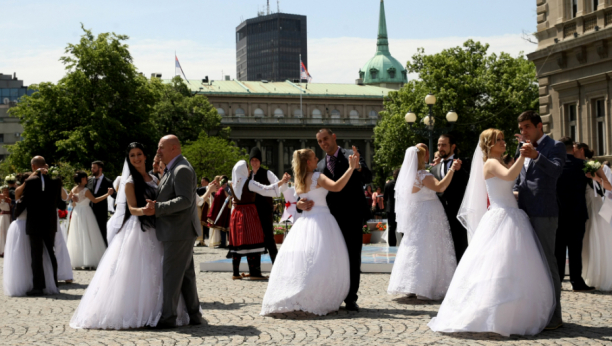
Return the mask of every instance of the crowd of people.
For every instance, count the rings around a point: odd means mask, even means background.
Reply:
[[[0,249],[4,255],[4,293],[10,296],[58,294],[57,280],[72,280],[72,268],[97,270],[69,324],[74,328],[123,329],[143,327],[164,328],[205,323],[198,298],[193,257],[194,245],[227,249],[227,257],[232,259],[232,280],[269,280],[262,304],[261,315],[301,310],[322,316],[339,309],[343,302],[346,310],[358,311],[363,222],[373,213],[388,217],[388,245],[396,246],[396,233],[403,233],[387,289],[389,294],[444,301],[428,326],[436,332],[489,332],[528,335],[562,326],[560,288],[565,272],[566,250],[569,256],[570,281],[575,291],[612,290],[612,262],[606,257],[612,244],[611,219],[600,211],[612,195],[612,173],[607,165],[585,175],[585,161],[594,155],[587,145],[565,137],[558,142],[543,133],[541,117],[531,110],[518,116],[520,149],[508,156],[503,132],[492,128],[482,133],[468,168],[459,157],[456,139],[448,133],[439,137],[434,161],[428,164],[429,148],[423,143],[407,148],[403,164],[383,187],[371,188],[372,173],[356,147],[341,148],[333,131],[324,127],[315,136],[326,157],[320,161],[311,149],[295,150],[292,162],[293,176],[285,172],[281,179],[262,166],[261,150],[253,147],[247,160],[236,162],[231,176],[203,177],[199,181],[192,166],[181,153],[180,139],[172,135],[161,138],[149,172],[145,148],[139,142],[128,145],[122,174],[113,181],[104,176],[104,162],[93,161],[90,176],[80,171],[74,174],[75,187],[67,192],[40,155],[31,159],[32,172],[24,178],[9,176],[0,193]],[[274,241],[273,197],[292,196],[286,208],[295,208],[294,224],[279,251]],[[261,272],[261,255],[269,252],[273,265],[269,278]],[[59,224],[58,210],[71,209],[65,231]],[[248,273],[239,273],[243,256],[248,264]]]

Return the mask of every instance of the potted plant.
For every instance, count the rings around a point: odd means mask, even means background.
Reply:
[[[275,243],[278,244],[282,244],[284,239],[284,236],[286,228],[285,226],[278,226],[274,227],[274,235]]]
[[[362,240],[363,244],[369,244],[371,241],[371,237],[372,235],[367,224],[362,227],[362,231],[363,235]]]

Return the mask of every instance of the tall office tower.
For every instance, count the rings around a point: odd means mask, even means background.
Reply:
[[[308,67],[307,50],[307,21],[306,16],[281,13],[266,13],[260,13],[258,17],[245,20],[236,28],[236,75],[238,81],[257,81],[266,80],[271,81],[300,80],[300,65],[299,54],[305,66]]]

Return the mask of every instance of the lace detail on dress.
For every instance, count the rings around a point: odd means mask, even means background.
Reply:
[[[311,180],[310,191],[312,191],[316,189],[318,179],[321,173],[319,172],[314,172],[311,177]]]
[[[417,172],[417,176],[414,183],[414,187],[416,187],[420,189],[424,187],[423,180],[428,176],[429,176],[433,175],[425,170],[420,170]]]

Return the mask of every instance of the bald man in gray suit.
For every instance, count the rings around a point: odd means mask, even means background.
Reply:
[[[197,177],[193,168],[187,160],[181,155],[181,147],[179,139],[173,135],[166,135],[159,141],[157,153],[166,166],[158,188],[157,202],[148,200],[145,215],[156,215],[156,237],[162,242],[164,250],[163,263],[163,300],[162,315],[156,328],[162,329],[176,327],[177,309],[182,292],[190,319],[189,325],[199,325],[205,322],[201,314],[197,291],[193,257],[193,248],[196,238],[201,235],[201,230],[197,212],[196,199]]]

